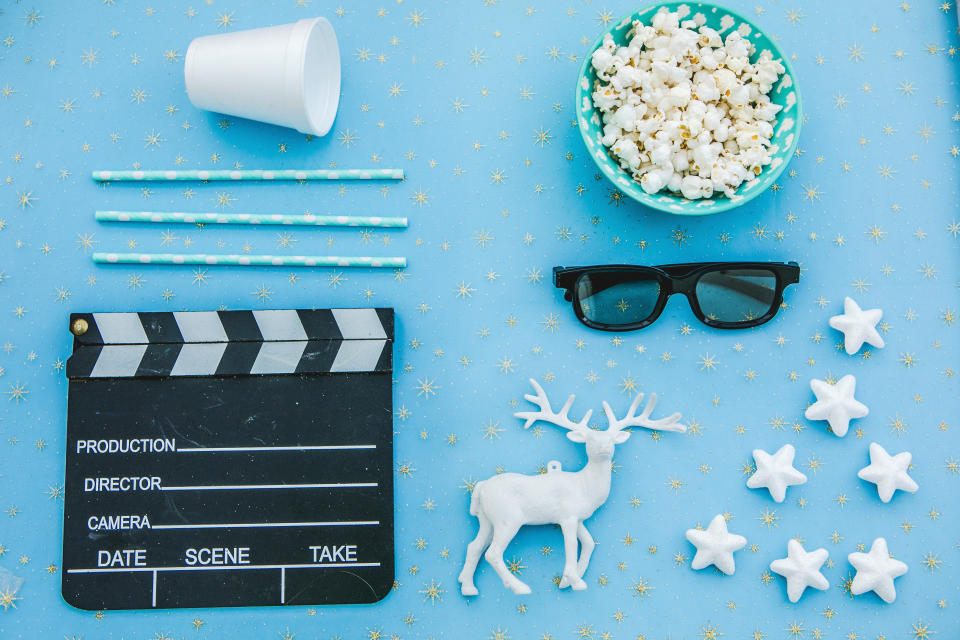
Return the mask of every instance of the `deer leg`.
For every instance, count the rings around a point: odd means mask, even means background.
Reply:
[[[501,522],[498,526],[494,526],[492,541],[486,551],[484,557],[497,573],[505,586],[518,595],[529,594],[531,591],[529,587],[510,572],[503,560],[503,553],[506,547],[516,534],[519,529],[519,525]]]
[[[461,584],[461,593],[465,596],[477,595],[478,591],[473,580],[476,568],[482,553],[490,542],[493,529],[487,517],[481,512],[478,516],[480,527],[476,538],[468,544],[465,563],[458,580]]]
[[[577,572],[581,579],[587,568],[593,551],[595,547],[595,543],[591,535],[581,520],[578,526],[577,534],[580,544],[580,555],[577,564]]]
[[[560,523],[562,533],[564,539],[565,561],[563,576],[561,580],[561,587],[569,585],[575,590],[582,590],[586,589],[586,584],[577,572],[577,534],[580,523],[577,519],[569,519]]]

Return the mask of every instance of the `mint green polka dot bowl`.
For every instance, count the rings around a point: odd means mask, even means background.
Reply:
[[[768,35],[746,18],[734,11],[708,2],[667,2],[650,6],[623,17],[600,36],[589,50],[581,67],[576,90],[577,120],[582,137],[591,156],[601,171],[619,191],[646,206],[672,214],[693,216],[719,213],[743,205],[761,194],[777,180],[796,151],[802,120],[802,108],[793,70],[788,59]],[[706,17],[706,25],[721,32],[723,37],[735,29],[757,47],[751,61],[755,61],[761,51],[770,50],[774,57],[782,62],[785,72],[773,87],[769,97],[772,102],[783,107],[774,123],[774,135],[770,142],[776,147],[770,162],[755,180],[741,184],[731,199],[721,193],[707,199],[688,200],[665,189],[655,194],[647,194],[627,171],[622,168],[602,143],[602,123],[600,111],[594,107],[591,96],[597,79],[591,60],[592,53],[601,45],[607,32],[618,46],[627,44],[633,20],[649,24],[657,11],[663,6],[674,12],[683,4],[690,8],[688,19],[699,13]]]

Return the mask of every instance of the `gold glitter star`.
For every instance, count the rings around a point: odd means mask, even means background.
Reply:
[[[684,487],[686,483],[678,477],[674,476],[674,477],[669,478],[667,482],[665,483],[668,488],[676,494],[678,494]]]
[[[499,426],[500,422],[495,422],[491,419],[482,427],[481,432],[483,439],[495,440],[501,438],[501,433],[505,430]]]
[[[486,62],[487,58],[484,51],[475,45],[473,49],[469,54],[469,63],[473,65],[477,68],[481,65]]]
[[[429,204],[429,200],[433,197],[429,195],[429,190],[425,190],[421,187],[418,187],[417,191],[414,192],[410,197],[414,204],[422,208],[424,204]]]
[[[671,231],[670,238],[672,242],[682,249],[685,244],[689,244],[692,235],[688,233],[686,229],[679,226]]]
[[[16,608],[16,601],[23,598],[16,596],[16,592],[12,590],[9,587],[0,592],[0,606],[6,611],[11,607]]]
[[[807,629],[804,627],[802,622],[793,621],[786,627],[785,631],[787,631],[791,638],[797,639],[803,637]]]
[[[234,12],[222,12],[217,16],[216,23],[218,28],[222,29],[226,29],[232,26],[234,22]]]
[[[559,330],[560,324],[560,315],[551,312],[546,315],[540,323],[544,326],[544,330],[554,334]]]
[[[804,185],[803,184],[801,188],[805,191],[803,198],[810,201],[816,201],[820,200],[824,192],[820,190],[819,185],[810,184],[808,185]]]
[[[541,148],[550,143],[552,136],[550,133],[550,129],[546,129],[541,126],[534,133],[534,143],[539,144]]]
[[[476,290],[471,284],[464,281],[461,281],[456,288],[456,298],[470,298]]]
[[[406,18],[409,24],[418,29],[424,25],[425,21],[429,19],[418,9],[414,9]]]
[[[776,515],[776,511],[765,507],[764,510],[758,518],[761,524],[769,529],[777,526],[780,517]]]
[[[939,569],[943,561],[939,559],[937,555],[932,553],[927,553],[922,556],[922,564],[927,570],[934,571]]]
[[[711,371],[716,369],[716,365],[719,364],[714,355],[706,354],[700,356],[700,360],[698,362],[701,370],[706,370]]]
[[[272,297],[273,291],[265,285],[261,284],[257,289],[251,293],[256,296],[259,301],[262,302],[269,301]]]
[[[601,24],[603,28],[607,27],[609,23],[613,21],[615,16],[606,9],[602,9],[598,14],[596,20]]]
[[[890,428],[892,433],[894,433],[898,436],[902,436],[906,429],[908,425],[897,413],[891,420],[888,425]]]
[[[8,395],[8,401],[18,404],[22,401],[25,401],[27,396],[30,393],[23,384],[17,383],[10,385],[10,390],[5,393]]]
[[[24,209],[28,207],[32,207],[34,202],[38,199],[33,195],[33,191],[22,191],[17,193],[17,202],[21,209]]]
[[[441,588],[441,583],[437,583],[432,580],[428,583],[424,583],[424,588],[418,592],[424,595],[424,600],[429,600],[433,605],[438,601],[442,600],[442,595],[447,591]],[[412,624],[412,622],[408,622],[408,624]]]
[[[432,395],[437,395],[436,389],[440,387],[434,383],[434,381],[428,378],[418,379],[418,385],[415,387],[418,392],[418,397],[422,396],[428,399]]]
[[[634,580],[630,589],[633,593],[635,597],[643,598],[650,594],[654,587],[650,586],[648,582],[641,577],[637,580]]]
[[[934,631],[930,629],[929,624],[925,623],[921,620],[919,620],[911,626],[914,640],[930,640],[931,635],[935,633]]]
[[[697,635],[699,635],[705,640],[718,640],[723,634],[719,631],[717,627],[710,625],[701,626],[701,632]],[[734,607],[729,607],[732,611],[735,607],[735,604]]]

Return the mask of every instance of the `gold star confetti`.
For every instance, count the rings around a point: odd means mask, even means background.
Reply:
[[[5,611],[12,607],[16,609],[16,601],[22,599],[21,597],[17,596],[15,591],[11,590],[9,587],[0,592],[0,605]]]

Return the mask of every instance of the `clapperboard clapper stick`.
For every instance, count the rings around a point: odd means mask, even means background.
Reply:
[[[157,313],[78,313],[70,316],[74,347],[66,368],[69,385],[63,547],[62,595],[69,604],[85,610],[373,603],[387,595],[394,583],[392,409],[393,309],[310,309]]]

